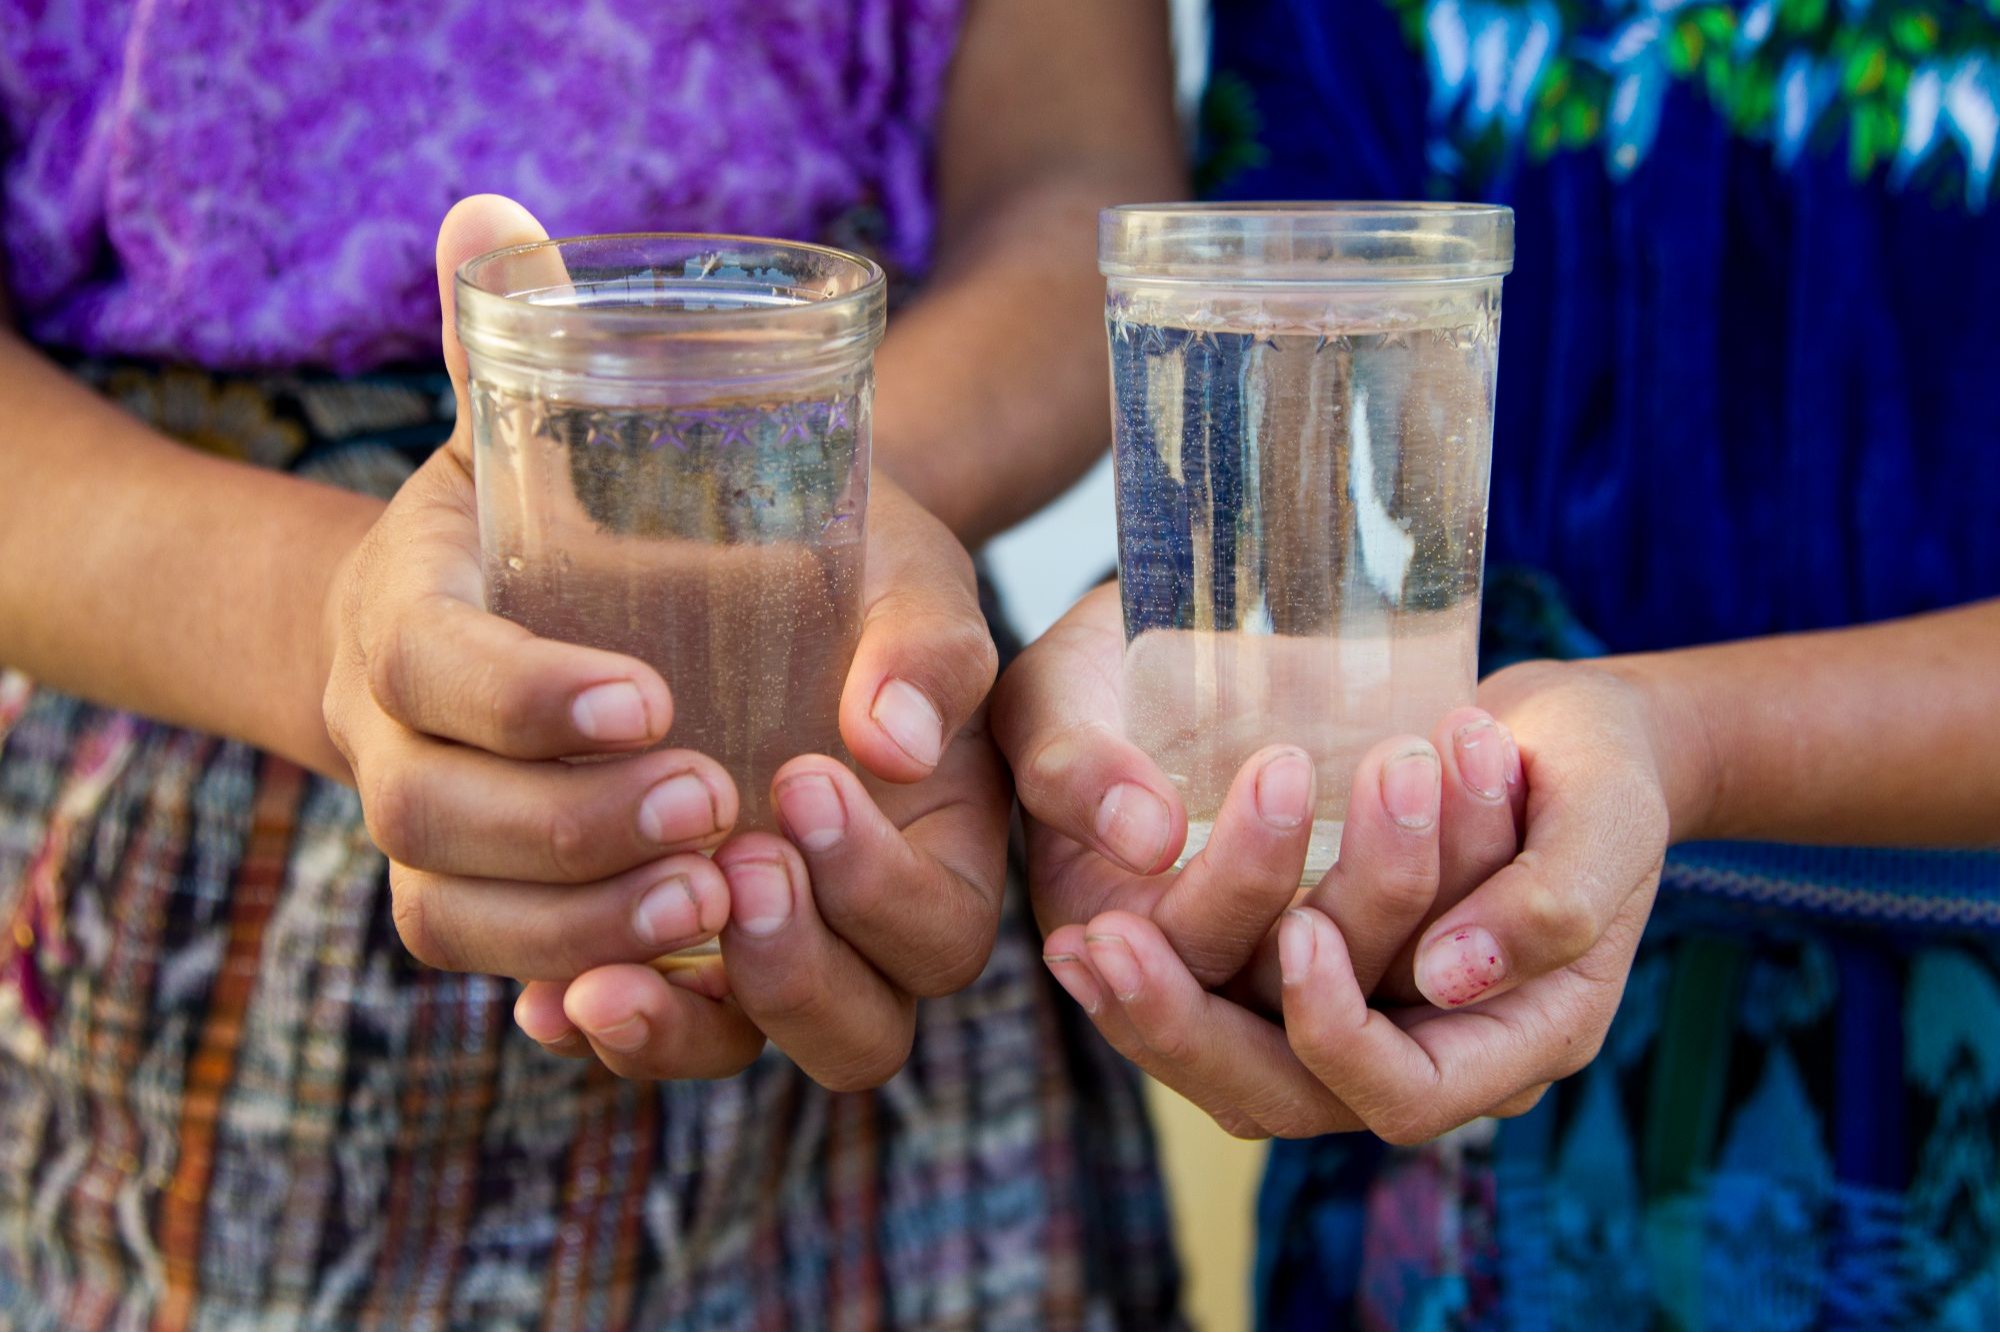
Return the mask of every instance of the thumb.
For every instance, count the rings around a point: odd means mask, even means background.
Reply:
[[[1532,792],[1524,852],[1429,926],[1415,952],[1416,986],[1432,1004],[1448,1009],[1495,997],[1523,983],[1569,966],[1593,951],[1636,893],[1649,892],[1658,882],[1666,840],[1666,813],[1656,788],[1614,772],[1590,772],[1582,794],[1573,796],[1566,782],[1539,798]]]
[[[501,195],[485,194],[464,198],[450,209],[441,223],[436,248],[436,270],[442,314],[442,352],[455,390],[459,426],[449,445],[464,463],[470,464],[468,431],[470,420],[467,392],[467,361],[456,326],[456,277],[458,269],[468,261],[498,249],[548,239],[548,233],[524,206]],[[551,254],[548,261],[560,269],[560,259]],[[566,274],[558,274],[557,281],[566,280]]]
[[[840,718],[841,736],[856,759],[874,775],[897,783],[920,780],[936,767],[951,739],[982,704],[997,672],[997,654],[980,607],[970,558],[949,529],[879,473],[871,484],[866,576],[868,593],[859,639],[843,692]]]

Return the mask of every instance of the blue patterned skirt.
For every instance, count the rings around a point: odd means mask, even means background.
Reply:
[[[1259,1308],[1263,1325],[1278,1328],[1987,1328],[2000,1326],[2000,854],[1708,844],[1675,848],[1621,1008],[1600,1058],[1517,1120],[1478,1122],[1430,1146],[1394,1150],[1365,1135],[1276,1144],[1260,1203]],[[1489,592],[1487,662],[1527,655],[1585,656],[1596,648],[1538,579],[1503,572]]]

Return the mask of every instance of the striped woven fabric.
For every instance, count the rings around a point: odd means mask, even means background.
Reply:
[[[384,860],[368,841],[353,793],[250,748],[92,706],[0,676],[0,1248],[0,1322],[23,1327],[699,1327],[1159,1325],[1172,1322],[1175,1280],[1150,1139],[1131,1075],[1054,1003],[1017,893],[991,967],[967,992],[925,1005],[910,1066],[878,1093],[829,1095],[773,1050],[732,1081],[644,1085],[548,1055],[510,1024],[511,982],[423,969],[402,951],[389,916]],[[435,376],[218,383],[196,373],[84,367],[108,392],[189,440],[369,490],[390,489],[409,467],[400,445],[435,443],[448,393]]]

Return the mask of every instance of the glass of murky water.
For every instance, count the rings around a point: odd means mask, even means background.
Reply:
[[[869,470],[872,355],[884,328],[884,275],[873,262],[825,247],[745,237],[651,234],[556,240],[499,251],[464,264],[455,280],[457,327],[468,356],[479,524],[488,607],[543,636],[628,653],[657,668],[674,694],[670,745],[706,752],[729,772],[741,793],[739,828],[773,827],[768,784],[781,763],[804,752],[844,755],[837,727],[839,697],[858,637]]]
[[[1318,801],[1303,882],[1316,882],[1335,860],[1354,765],[1373,743],[1397,731],[1427,734],[1444,713],[1474,698],[1502,278],[1512,265],[1512,210],[1484,205],[1373,203],[1126,206],[1105,211],[1100,220],[1100,266],[1108,281],[1121,586],[1126,638],[1122,700],[1127,734],[1165,769],[1185,797],[1191,829],[1180,863],[1201,849],[1236,770],[1258,749],[1278,741],[1302,746],[1316,763]]]

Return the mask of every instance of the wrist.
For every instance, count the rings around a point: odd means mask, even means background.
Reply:
[[[351,784],[352,776],[346,760],[330,738],[325,721],[324,702],[344,619],[344,591],[366,534],[382,511],[381,503],[367,497],[336,491],[325,496],[325,510],[312,526],[313,537],[285,578],[287,587],[279,592],[296,610],[296,619],[279,629],[286,636],[279,659],[281,679],[273,704],[268,747],[323,775]]]
[[[1651,653],[1605,659],[1597,664],[1632,687],[1639,696],[1656,769],[1669,811],[1669,842],[1695,841],[1718,836],[1723,784],[1714,713],[1704,706],[1681,654]]]

